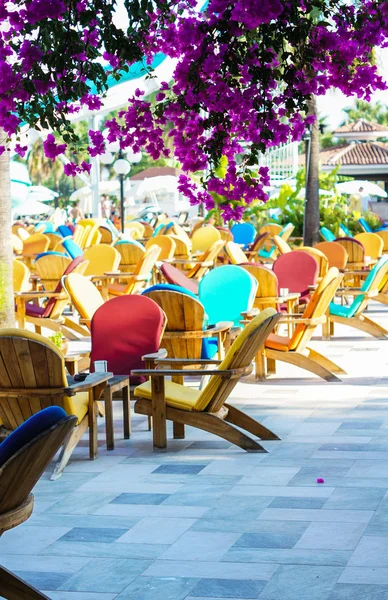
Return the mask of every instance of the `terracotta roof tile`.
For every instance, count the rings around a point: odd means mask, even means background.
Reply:
[[[320,159],[323,164],[330,165],[388,165],[388,144],[373,142],[365,142],[363,143],[355,143],[340,147],[330,148],[320,153]]]
[[[340,127],[333,132],[334,134],[355,133],[361,133],[386,132],[388,131],[388,127],[379,124],[374,122],[369,122],[364,119],[359,119],[356,121],[354,121],[341,127]]]

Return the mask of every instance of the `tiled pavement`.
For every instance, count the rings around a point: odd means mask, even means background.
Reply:
[[[373,340],[344,327],[331,342],[314,341],[315,348],[327,353],[350,373],[340,384],[326,383],[293,367],[278,365],[278,375],[259,385],[251,377],[237,386],[232,401],[278,434],[283,441],[264,443],[269,454],[248,454],[204,432],[188,428],[185,440],[169,440],[168,453],[153,454],[144,416],[134,416],[132,440],[123,441],[119,411],[115,422],[117,443],[114,453],[104,450],[104,430],[101,422],[99,460],[87,461],[87,442],[83,441],[61,479],[53,483],[44,477],[35,489],[36,508],[29,522],[5,534],[0,541],[0,563],[16,572],[42,590],[53,600],[208,600],[215,599],[306,600],[387,600],[388,592],[388,341]],[[371,316],[388,325],[388,312],[376,304]]]

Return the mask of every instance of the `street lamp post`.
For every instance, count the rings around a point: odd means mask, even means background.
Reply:
[[[120,183],[120,201],[121,223],[121,232],[124,233],[125,225],[125,209],[124,200],[125,202],[124,193],[124,178],[129,172],[131,168],[130,164],[127,160],[123,158],[123,153],[121,149],[119,151],[119,157],[112,166],[116,174],[118,175]]]

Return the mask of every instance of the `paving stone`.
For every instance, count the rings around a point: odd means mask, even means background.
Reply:
[[[167,518],[163,519],[153,518],[144,518],[130,530],[121,537],[117,542],[126,544],[131,543],[158,544],[172,544],[188,529],[193,525],[194,519],[176,518]]]
[[[194,597],[213,598],[254,599],[258,598],[260,593],[266,585],[266,581],[227,580],[219,579],[201,579],[191,592],[191,596]]]
[[[180,538],[174,543],[170,547],[161,557],[161,559],[172,560],[180,560],[183,556],[185,560],[202,560],[215,561],[219,560],[240,537],[240,533],[212,533],[194,532],[190,531],[182,534]]]
[[[82,592],[66,592],[60,591],[42,590],[52,600],[114,600],[117,596],[116,592],[112,594],[108,593],[100,593],[92,592],[94,593]]]
[[[183,600],[190,593],[197,583],[199,579],[189,578],[159,577],[144,577],[140,576],[135,580],[117,596],[117,600]]]
[[[309,599],[320,600],[327,600],[328,596],[341,574],[342,569],[337,567],[321,566],[297,566],[281,565],[270,581],[267,584],[260,596],[260,600],[293,600]]]
[[[349,566],[378,567],[388,567],[388,537],[380,537],[364,536],[361,540],[354,552],[349,562]]]
[[[268,520],[293,520],[325,522],[331,522],[336,523],[340,522],[345,523],[368,523],[373,515],[373,511],[359,510],[334,510],[294,509],[280,509],[268,508],[263,511],[259,517],[259,519]]]
[[[334,528],[331,523],[314,522],[310,524],[296,544],[296,548],[307,549],[347,550],[354,550],[365,530],[367,524],[351,523],[337,523]]]
[[[152,474],[168,474],[173,475],[178,474],[184,474],[195,475],[199,473],[207,466],[206,464],[202,465],[190,464],[161,464]]]
[[[324,505],[324,509],[340,509],[344,507],[347,509],[363,509],[361,510],[377,509],[385,493],[384,489],[374,488],[336,488],[333,492]]]
[[[315,509],[319,509],[326,505],[327,501],[325,498],[317,498],[295,497],[280,497],[274,499],[269,505],[270,508],[280,508]]]
[[[97,542],[110,543],[115,541],[129,530],[125,529],[107,528],[85,528],[77,527],[72,529],[59,539],[58,542]]]
[[[367,585],[345,584],[337,584],[333,589],[328,599],[329,600],[386,600],[387,596],[387,587],[379,585]]]
[[[146,577],[187,577],[214,579],[229,579],[233,580],[237,579],[256,580],[269,580],[278,568],[278,565],[270,564],[246,564],[227,562],[229,563],[205,561],[188,561],[182,560],[178,561],[160,560],[156,560],[142,575]]]
[[[158,505],[170,497],[166,494],[148,494],[124,493],[111,500],[110,504],[130,504],[153,505]]]
[[[77,573],[68,579],[67,582],[60,586],[60,589],[65,591],[96,592],[114,592],[119,593],[127,586],[150,565],[150,561],[140,560],[131,560],[104,558],[92,560]]]
[[[294,548],[290,549],[268,548],[258,548],[252,549],[240,548],[233,546],[220,560],[227,562],[283,564],[300,565],[344,566],[346,566],[352,554],[352,551],[316,550],[309,550]]]
[[[299,535],[276,533],[264,533],[245,533],[235,542],[234,547],[239,548],[293,548],[298,541],[300,537]]]

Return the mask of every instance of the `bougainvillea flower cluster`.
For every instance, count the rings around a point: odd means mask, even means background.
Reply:
[[[68,147],[75,152],[78,142],[68,116],[85,105],[89,110],[99,110],[109,74],[118,79],[135,61],[143,60],[147,70],[155,54],[161,52],[177,60],[172,81],[163,83],[155,101],[149,102],[138,90],[118,117],[107,122],[109,141],[119,141],[121,148],[144,149],[155,159],[169,154],[162,137],[168,123],[174,153],[185,174],[180,177],[180,189],[194,204],[203,202],[208,210],[218,202],[226,218],[241,216],[244,207],[256,199],[264,200],[269,171],[257,168],[260,152],[289,141],[300,140],[311,117],[307,116],[307,100],[312,95],[323,95],[332,87],[368,100],[373,92],[386,87],[373,60],[373,47],[388,45],[388,2],[384,0],[361,0],[355,4],[341,0],[209,0],[204,10],[198,11],[196,0],[135,0],[125,3],[128,13],[128,26],[124,32],[114,24],[115,0],[0,0],[0,125],[10,136],[18,132],[21,122],[61,133],[61,144],[50,134],[44,146],[47,157],[54,159]],[[104,153],[106,140],[99,132],[90,132],[89,154],[95,156]],[[66,166],[68,176],[90,169],[90,165],[74,163]],[[198,171],[203,173],[201,186],[195,185],[189,175]]]

